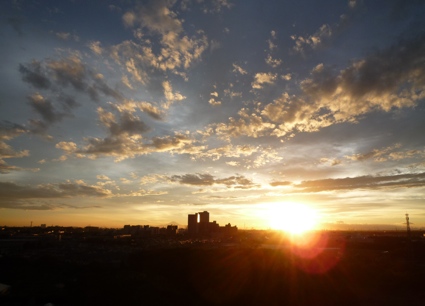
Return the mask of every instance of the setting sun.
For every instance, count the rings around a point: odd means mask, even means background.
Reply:
[[[315,210],[309,206],[299,203],[285,202],[283,203],[274,203],[267,205],[266,217],[268,220],[270,227],[277,230],[281,230],[291,234],[301,234],[307,231],[315,229],[317,222],[318,216]]]

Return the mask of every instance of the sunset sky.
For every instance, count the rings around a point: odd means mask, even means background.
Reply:
[[[0,7],[0,226],[47,225],[121,227],[125,224],[145,224],[161,226],[173,223],[186,226],[187,214],[207,210],[218,223],[236,225],[240,228],[267,228],[271,226],[267,211],[291,214],[279,207],[301,204],[314,209],[324,227],[334,224],[358,224],[402,226],[407,212],[414,227],[425,227],[425,5],[424,1],[249,0],[63,1],[39,1],[3,0]]]

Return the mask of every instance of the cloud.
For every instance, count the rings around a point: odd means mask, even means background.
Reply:
[[[329,39],[332,35],[332,30],[330,26],[326,24],[325,24],[320,27],[318,31],[314,33],[314,34],[307,37],[297,36],[291,36],[291,38],[295,41],[295,45],[293,49],[298,52],[304,52],[304,51],[307,45],[308,46],[312,48],[316,48],[322,44],[324,40]]]
[[[168,192],[166,191],[162,191],[148,190],[140,189],[140,190],[133,192],[132,192],[126,196],[129,196],[142,197],[147,196],[158,196],[168,194]]]
[[[103,108],[99,107],[98,109],[99,119],[102,124],[108,129],[109,133],[112,137],[117,136],[131,136],[140,135],[149,130],[148,126],[136,116],[129,112],[124,111],[120,113],[119,122],[113,113],[105,111]]]
[[[194,145],[195,140],[189,136],[178,132],[171,136],[154,137],[150,140],[144,139],[143,134],[149,131],[150,127],[145,124],[140,118],[133,114],[131,107],[121,109],[118,107],[112,107],[119,111],[117,115],[100,107],[98,107],[99,122],[106,128],[108,135],[103,138],[92,137],[84,139],[85,144],[79,148],[75,142],[60,142],[55,147],[62,150],[68,155],[73,155],[79,158],[97,158],[101,156],[110,156],[115,157],[115,161],[119,161],[141,155],[158,152],[164,152],[184,154],[196,154],[205,147]]]
[[[235,145],[228,145],[219,147],[207,150],[197,155],[198,158],[210,158],[214,161],[224,157],[233,158],[237,158],[243,156],[249,156],[253,154],[258,151],[258,147],[256,147],[248,145],[239,145],[233,146]]]
[[[348,2],[348,6],[352,9],[356,7],[357,5],[357,0],[349,0]]]
[[[173,90],[171,85],[169,81],[165,81],[162,83],[164,90],[164,94],[166,101],[165,105],[162,106],[166,109],[167,109],[176,101],[181,101],[187,98],[178,92],[173,93]]]
[[[37,93],[34,94],[28,97],[29,103],[34,110],[42,117],[44,121],[50,124],[60,121],[67,114],[58,112],[50,101],[45,99],[41,94]]]
[[[162,111],[157,107],[148,102],[143,101],[138,103],[138,106],[140,110],[146,113],[151,117],[157,120],[162,120],[163,118],[163,111]]]
[[[266,84],[274,84],[277,78],[277,74],[269,73],[256,73],[254,77],[254,81],[251,84],[252,88],[255,89],[262,89],[265,83]]]
[[[268,122],[264,122],[262,117],[254,113],[249,115],[248,109],[242,108],[238,113],[241,118],[237,119],[230,117],[228,123],[220,123],[213,125],[215,131],[218,136],[225,139],[230,140],[230,138],[242,136],[247,136],[255,138],[266,135],[270,130],[274,129],[275,125]]]
[[[268,55],[267,56],[265,60],[266,63],[273,68],[276,68],[282,64],[282,60],[280,59],[274,59],[270,54]]]
[[[135,110],[139,110],[145,113],[155,120],[163,120],[164,114],[164,112],[160,109],[151,103],[146,101],[137,101],[125,99],[122,103],[117,104],[113,103],[108,103],[110,107],[114,108],[115,109],[121,113],[125,113],[125,112],[133,114],[137,111]]]
[[[4,174],[9,173],[12,171],[28,170],[32,171],[36,171],[39,169],[27,169],[14,166],[7,164],[4,159],[16,158],[20,158],[29,156],[29,150],[16,151],[8,144],[6,142],[28,132],[28,130],[23,126],[13,123],[6,121],[0,121],[0,173]]]
[[[315,105],[301,98],[295,96],[291,96],[287,93],[283,93],[279,98],[274,100],[273,103],[267,104],[262,111],[261,115],[275,123],[278,124],[278,128],[274,129],[272,134],[280,137],[292,132],[294,129],[307,132],[316,131],[320,128],[331,125],[333,122],[327,119],[327,114],[318,115],[314,114],[318,111]]]
[[[342,161],[338,159],[325,158],[321,158],[320,161],[321,164],[330,164],[332,166],[336,166],[342,164]]]
[[[252,181],[240,175],[228,177],[227,178],[217,179],[213,176],[209,174],[200,174],[198,173],[196,174],[174,175],[169,178],[171,182],[178,182],[181,184],[197,186],[225,185],[227,188],[246,189],[257,187],[259,186],[253,183]]]
[[[388,48],[369,55],[365,58],[354,63],[347,68],[337,73],[322,64],[317,65],[312,71],[310,77],[301,82],[302,95],[296,96],[285,93],[271,103],[265,105],[261,113],[265,117],[278,126],[272,133],[279,137],[295,132],[312,132],[337,123],[346,122],[356,122],[359,116],[378,110],[387,112],[405,107],[414,107],[419,100],[425,98],[425,66],[416,64],[425,60],[425,36],[421,35],[411,40],[402,40]]]
[[[68,32],[58,32],[54,34],[56,35],[56,37],[62,40],[66,41],[72,38],[75,41],[79,41],[79,37],[78,36],[74,34],[74,35]]]
[[[123,95],[119,92],[111,88],[104,82],[103,77],[84,64],[79,57],[75,55],[54,60],[50,59],[43,61],[33,61],[27,64],[20,64],[19,69],[23,80],[38,89],[43,89],[50,90],[54,93],[70,87],[78,91],[86,93],[93,101],[98,101],[100,94],[111,97],[118,101],[123,100]]]
[[[226,8],[229,9],[235,4],[230,3],[230,1],[226,0],[210,0],[212,1],[207,1],[203,2],[204,6],[205,7],[201,10],[205,13],[218,13],[222,11],[222,8]]]
[[[149,81],[149,75],[144,71],[149,70],[166,72],[169,71],[177,75],[184,76],[184,71],[190,67],[192,63],[200,60],[201,55],[208,47],[208,42],[207,38],[202,31],[198,31],[191,37],[185,34],[182,20],[178,19],[176,13],[172,11],[173,1],[162,0],[158,1],[149,1],[143,5],[139,5],[133,10],[126,12],[123,16],[123,21],[126,26],[132,28],[137,27],[138,32],[144,31],[146,36],[152,38],[159,38],[158,46],[152,44],[158,40],[154,39],[145,39],[139,43],[130,41],[126,41],[111,48],[111,55],[117,62],[126,66],[128,71],[134,79],[146,85]]]
[[[111,195],[111,191],[101,188],[97,186],[89,185],[81,181],[72,182],[67,180],[65,183],[49,184],[36,185],[35,187],[23,185],[19,185],[15,183],[7,182],[0,182],[0,199],[5,200],[38,199],[63,198],[80,197],[106,197]]]
[[[0,156],[0,174],[5,174],[9,173],[13,171],[29,171],[36,172],[40,170],[39,168],[24,168],[11,165],[7,164]],[[22,157],[21,155],[20,157]]]
[[[218,92],[211,92],[210,95],[211,97],[208,102],[213,106],[217,106],[221,105],[221,101],[219,101],[217,100],[218,96]]]
[[[346,158],[355,161],[362,161],[372,159],[378,162],[383,162],[389,160],[400,160],[408,158],[412,158],[416,156],[422,157],[425,156],[425,152],[418,150],[413,150],[395,151],[401,147],[401,144],[395,144],[395,145],[379,149],[374,149],[369,152],[361,154],[357,154],[346,156]]]
[[[364,59],[356,62],[338,74],[334,74],[331,70],[319,67],[312,71],[312,77],[303,81],[301,87],[306,95],[317,101],[317,109],[328,109],[332,114],[335,121],[354,121],[357,116],[375,110],[389,111],[396,108],[411,107],[415,105],[417,101],[425,97],[425,65],[417,65],[425,59],[425,34],[410,40],[401,40],[389,48],[370,55]]]
[[[89,185],[80,180],[75,182],[67,181],[63,183],[51,184],[43,184],[35,186],[21,185],[10,182],[0,182],[0,208],[31,210],[52,210],[58,208],[82,208],[70,205],[58,204],[52,204],[49,202],[53,199],[59,199],[83,197],[97,197],[104,198],[112,195],[111,191],[97,186]],[[100,207],[98,206],[90,206],[93,207]]]
[[[101,42],[99,41],[92,41],[90,42],[89,42],[88,46],[93,53],[99,56],[102,55],[103,51],[102,47],[101,46]]]
[[[175,135],[171,136],[156,137],[152,138],[152,142],[146,145],[150,150],[150,152],[166,152],[184,154],[184,153],[189,154],[198,154],[205,147],[195,145],[195,140],[187,135],[179,133],[175,133]]]
[[[292,182],[288,181],[274,181],[269,184],[274,187],[287,186],[291,186],[292,184]]]
[[[166,176],[158,174],[149,174],[151,175],[147,175],[140,178],[140,183],[141,185],[152,184],[157,183],[155,182],[166,180],[167,178]]]
[[[94,158],[100,155],[115,156],[117,161],[140,154],[145,153],[141,141],[143,133],[149,130],[149,127],[142,121],[140,119],[129,112],[120,112],[118,119],[113,113],[105,111],[103,108],[98,108],[99,119],[103,126],[107,128],[108,136],[104,138],[86,138],[87,145],[82,148],[78,149],[75,143],[69,142],[61,142],[56,146],[69,154],[76,154],[77,157],[84,157],[88,156]]]
[[[242,75],[246,75],[247,73],[248,72],[239,66],[235,64],[232,64],[234,69],[233,68],[233,72],[235,72],[236,74],[236,72]]]
[[[104,175],[97,175],[96,178],[100,180],[110,180],[110,178],[108,176]]]
[[[368,189],[381,189],[404,188],[421,188],[425,187],[425,172],[420,173],[412,173],[395,175],[381,176],[362,176],[350,178],[351,177],[336,179],[328,179],[308,181],[301,182],[300,184],[295,185],[295,187],[300,189],[305,192],[315,192],[330,191],[345,190]]]
[[[36,88],[41,89],[46,89],[50,88],[51,84],[49,79],[46,75],[45,67],[43,67],[39,61],[34,60],[30,63],[25,65],[21,64],[19,66],[19,71],[22,75],[22,79]]]

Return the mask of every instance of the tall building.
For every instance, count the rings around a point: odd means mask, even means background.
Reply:
[[[199,223],[209,223],[209,212],[207,211],[203,211],[205,212],[200,212],[198,213],[199,217]]]
[[[209,212],[205,211],[203,212],[199,212],[198,215],[199,216],[198,223],[198,233],[202,235],[208,234],[209,232]]]
[[[198,232],[198,214],[189,214],[188,217],[188,233],[192,235],[199,233]]]
[[[194,236],[208,237],[212,235],[224,235],[229,236],[237,233],[238,230],[236,226],[232,227],[230,223],[224,227],[220,227],[216,221],[210,222],[209,215],[209,211],[204,211],[197,213],[188,215],[188,224],[187,231],[189,235]]]

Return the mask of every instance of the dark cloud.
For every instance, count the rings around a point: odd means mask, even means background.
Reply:
[[[76,56],[56,60],[36,61],[26,64],[20,64],[19,69],[23,80],[38,89],[48,90],[55,96],[54,100],[50,98],[46,98],[39,93],[35,93],[29,97],[29,103],[35,112],[41,116],[42,120],[36,119],[30,119],[33,133],[46,136],[49,128],[52,124],[60,121],[65,117],[72,116],[72,110],[80,105],[74,97],[64,92],[67,87],[71,87],[75,90],[85,93],[94,101],[99,101],[101,95],[109,96],[118,101],[123,101],[124,97],[120,92],[109,87],[103,79],[103,76],[94,72],[88,67]],[[145,130],[147,127],[124,114],[123,119],[123,129],[128,131]],[[123,132],[115,127],[114,133],[118,133]]]
[[[58,99],[61,103],[61,104],[65,111],[69,112],[73,109],[81,105],[77,102],[74,97],[68,95],[62,94],[58,97]]]
[[[327,191],[344,190],[371,189],[405,188],[421,187],[425,187],[425,172],[420,173],[404,174],[397,175],[381,176],[362,176],[350,178],[350,177],[338,179],[328,179],[309,181],[305,181],[299,184],[295,185],[295,187],[300,188],[307,192],[316,192]]]
[[[292,182],[288,181],[273,181],[275,182],[271,182],[270,185],[274,187],[281,186],[288,186],[292,185]]]
[[[121,113],[119,124],[113,123],[109,126],[109,130],[112,136],[117,136],[125,134],[126,135],[133,135],[142,134],[148,131],[149,127],[142,121],[137,117],[127,112]]]
[[[43,121],[38,119],[31,119],[29,120],[29,124],[31,127],[31,133],[45,137],[47,139],[51,139],[51,136],[47,134],[47,131],[50,126],[50,125]]]
[[[179,175],[174,175],[171,177],[171,181],[176,182],[183,184],[201,186],[210,186],[214,184],[215,180],[213,176],[209,174],[186,174],[181,176]]]
[[[389,48],[370,55],[363,60],[358,61],[337,75],[331,73],[326,69],[318,69],[313,73],[313,77],[303,82],[302,87],[304,92],[314,98],[323,99],[329,97],[332,101],[327,105],[321,105],[336,110],[337,103],[341,103],[338,98],[345,98],[350,105],[351,115],[357,115],[377,108],[381,108],[387,111],[394,107],[399,108],[406,106],[412,106],[416,101],[424,96],[423,89],[425,85],[425,32],[413,39],[407,40],[403,39]]]
[[[22,79],[36,88],[41,89],[46,89],[50,88],[51,84],[51,83],[48,77],[46,77],[45,73],[46,73],[42,67],[41,63],[39,61],[33,60],[32,62],[25,65],[26,64],[20,64],[19,67],[19,71],[22,75]]]
[[[51,124],[62,120],[62,118],[67,114],[58,112],[50,101],[44,98],[41,95],[37,94],[29,97],[28,96],[29,104],[43,119],[43,120],[49,124]]]
[[[53,60],[38,61],[34,60],[30,63],[18,65],[23,80],[38,89],[44,89],[56,92],[71,87],[77,91],[85,93],[94,101],[99,101],[101,94],[113,98],[117,101],[122,101],[124,98],[120,92],[108,86],[105,82],[102,75],[95,72],[85,64],[77,56],[70,56],[70,57]]]
[[[221,179],[217,179],[213,176],[209,174],[200,174],[199,173],[195,174],[175,175],[170,177],[170,181],[175,182],[179,182],[180,184],[200,186],[224,185],[229,188],[232,187],[239,189],[245,189],[252,188],[258,186],[248,179],[243,176],[238,175],[225,178]]]
[[[81,91],[85,91],[87,82],[88,71],[84,65],[79,58],[73,57],[68,58],[55,61],[48,61],[47,66],[52,74],[53,77],[58,84],[65,87],[71,85],[77,90]]]

